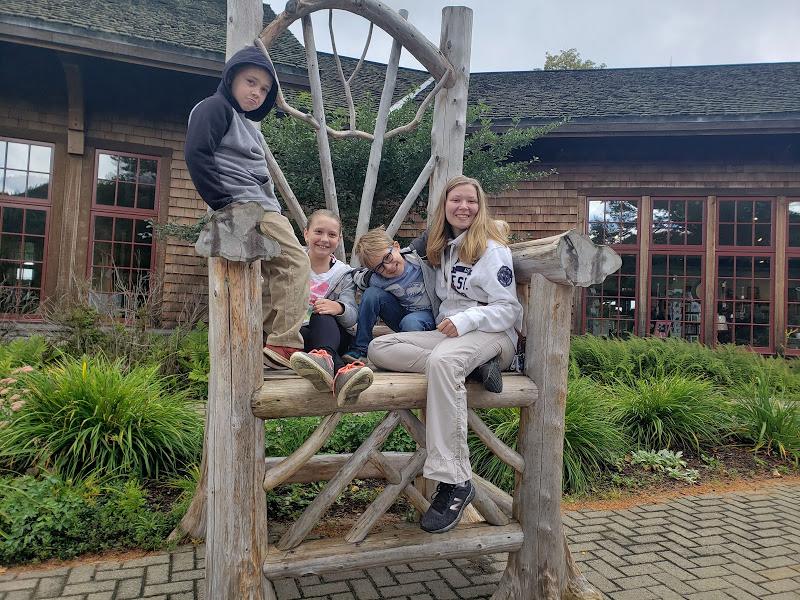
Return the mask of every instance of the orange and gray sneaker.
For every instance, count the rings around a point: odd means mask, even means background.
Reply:
[[[361,361],[355,361],[339,369],[334,379],[333,386],[333,391],[338,406],[354,403],[357,399],[360,393],[367,389],[373,382],[374,376],[373,371]]]
[[[267,344],[264,346],[263,351],[268,360],[277,365],[284,367],[290,367],[290,359],[293,354],[301,350],[297,348]]]
[[[308,353],[298,351],[292,354],[289,362],[290,366],[297,374],[311,382],[317,391],[323,392],[333,390],[334,368],[332,358],[328,352],[324,350],[313,349]]]

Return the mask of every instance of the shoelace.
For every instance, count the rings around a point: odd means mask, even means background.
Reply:
[[[361,368],[366,366],[365,363],[359,360],[353,362],[344,366],[344,367],[340,368],[338,372],[337,371],[337,376],[348,372],[349,371]],[[327,352],[323,351],[327,356]]]
[[[451,503],[453,494],[456,488],[455,484],[449,484],[441,482],[437,485],[436,494],[431,506],[436,512],[443,513],[445,508],[447,508]]]
[[[319,349],[312,349],[309,353],[309,355],[318,356],[324,359],[328,365],[332,368],[333,364],[333,360],[329,353],[325,350]]]

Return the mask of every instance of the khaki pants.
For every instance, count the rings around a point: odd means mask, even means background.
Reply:
[[[507,334],[475,331],[456,337],[449,337],[435,331],[397,333],[378,337],[369,346],[368,357],[378,367],[392,371],[425,373],[427,377],[426,433],[427,457],[423,471],[425,478],[446,483],[460,483],[472,477],[467,440],[467,408],[465,378],[471,371],[499,354],[502,369],[508,368],[514,356],[515,349]]]
[[[281,249],[281,254],[268,261],[262,259],[261,264],[263,280],[263,330],[267,336],[266,343],[279,346],[285,346],[302,349],[304,345],[300,330],[308,308],[310,268],[308,256],[300,244],[288,219],[278,212],[266,212],[260,223],[261,233],[277,242]]]

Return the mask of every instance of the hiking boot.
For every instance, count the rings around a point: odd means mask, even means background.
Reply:
[[[334,374],[333,359],[327,351],[314,349],[307,353],[298,351],[293,354],[290,359],[290,366],[297,374],[311,382],[317,391],[323,392],[332,390]]]
[[[420,525],[423,530],[430,533],[444,533],[455,527],[462,517],[464,509],[473,499],[475,495],[475,490],[471,480],[461,484],[449,484],[441,482],[437,485],[436,492],[430,507],[421,518]]]
[[[356,362],[364,362],[367,357],[366,353],[361,351],[357,349],[352,349],[345,353],[342,357],[343,361],[348,364]]]
[[[338,407],[355,402],[361,392],[365,390],[372,384],[374,377],[372,370],[360,361],[356,361],[345,366],[338,370],[334,379],[333,386],[333,391]]]
[[[293,353],[300,351],[298,348],[279,346],[268,344],[263,347],[263,352],[270,362],[276,365],[288,368],[290,367],[290,359]]]
[[[501,370],[498,355],[492,359],[477,368],[470,373],[469,379],[481,382],[486,390],[493,393],[501,393],[503,389],[502,371]]]

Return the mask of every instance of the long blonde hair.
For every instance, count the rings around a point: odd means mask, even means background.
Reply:
[[[432,221],[429,228],[426,251],[428,260],[434,267],[439,267],[441,254],[448,241],[450,231],[450,227],[446,220],[445,209],[447,196],[455,187],[466,184],[472,185],[476,191],[478,199],[478,211],[471,225],[464,235],[464,239],[459,248],[459,260],[466,264],[474,264],[484,253],[490,239],[504,245],[508,245],[508,237],[489,213],[486,195],[479,181],[472,178],[461,175],[451,178],[446,184],[433,215]]]

